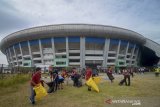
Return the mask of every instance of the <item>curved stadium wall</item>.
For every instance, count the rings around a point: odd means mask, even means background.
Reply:
[[[145,38],[141,35],[133,31],[121,28],[110,26],[97,25],[85,24],[63,24],[61,25],[55,25],[43,26],[22,30],[9,35],[1,41],[1,50],[6,56],[9,64],[13,66],[22,66],[26,67],[37,66],[46,66],[53,65],[57,67],[61,67],[74,66],[78,67],[93,66],[100,66],[104,67],[111,66],[117,66],[121,67],[128,66],[138,66],[140,58],[140,51],[139,47],[145,43]]]

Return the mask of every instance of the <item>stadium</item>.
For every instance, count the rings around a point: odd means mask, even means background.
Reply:
[[[9,35],[2,39],[0,46],[1,51],[6,55],[9,65],[15,67],[20,66],[25,67],[42,66],[46,66],[53,65],[57,67],[66,67],[70,66],[83,68],[87,66],[98,66],[103,67],[114,66],[123,67],[130,66],[128,67],[147,66],[151,66],[156,65],[160,63],[160,45],[152,40],[146,38],[140,34],[130,30],[122,28],[111,26],[104,25],[86,24],[59,24],[55,25],[51,25],[35,27],[18,31]]]

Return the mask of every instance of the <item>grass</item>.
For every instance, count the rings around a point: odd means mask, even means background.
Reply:
[[[4,79],[0,79],[0,91],[1,89],[0,94],[1,95],[8,93],[11,93],[17,91],[18,91],[19,85],[22,84],[26,83],[26,80],[27,82],[30,78],[31,77],[27,74],[15,74],[9,75],[11,74],[6,74]]]
[[[116,79],[112,85],[108,80],[103,80],[103,82],[99,85],[100,93],[97,93],[93,91],[89,92],[87,90],[87,86],[82,86],[84,87],[78,88],[72,87],[72,85],[67,86],[65,85],[63,90],[58,90],[57,92],[49,94],[41,101],[36,102],[36,103],[35,107],[65,107],[105,107],[109,106],[104,102],[108,99],[119,99],[123,98],[132,99],[139,99],[142,101],[142,105],[146,107],[148,106],[149,107],[154,105],[156,107],[159,103],[160,97],[160,77],[155,78],[154,74],[146,74],[142,75],[136,75],[131,81],[131,85],[130,87],[126,86],[118,86],[119,81],[123,78],[121,77],[116,78]],[[29,82],[23,84],[19,85],[19,88],[17,88],[17,91],[10,93],[6,93],[6,90],[4,93],[6,94],[0,94],[0,106],[3,107],[11,107],[9,106],[16,107],[32,107],[32,106],[29,102],[28,98],[30,94]],[[153,105],[149,105],[149,104],[153,104]],[[113,105],[116,106],[116,105],[117,104]]]
[[[15,74],[17,75],[9,76],[11,75],[6,76],[6,78],[5,79],[1,79],[0,82],[0,88],[3,88],[6,87],[4,88],[12,86],[19,84],[21,84],[27,81],[28,79],[29,81],[30,76],[25,74]]]

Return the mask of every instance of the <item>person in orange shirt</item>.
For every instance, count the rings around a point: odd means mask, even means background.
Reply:
[[[64,69],[63,68],[61,75],[64,79],[68,76],[67,71]]]

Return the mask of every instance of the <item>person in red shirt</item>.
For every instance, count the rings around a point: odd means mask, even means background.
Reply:
[[[90,77],[91,79],[92,75],[92,69],[88,67],[86,69],[86,73],[85,77],[86,81],[89,80]],[[88,87],[88,91],[91,91],[91,87],[89,85]]]
[[[33,87],[38,86],[40,86],[38,85],[42,82],[41,79],[41,68],[37,67],[39,68],[36,68],[36,72],[32,75],[32,78],[30,82],[31,88],[31,93],[30,100],[32,104],[35,104],[35,92],[33,88]]]
[[[109,67],[107,71],[106,70],[107,75],[111,82],[112,84],[114,79],[114,78],[112,74],[113,72],[112,67]]]

